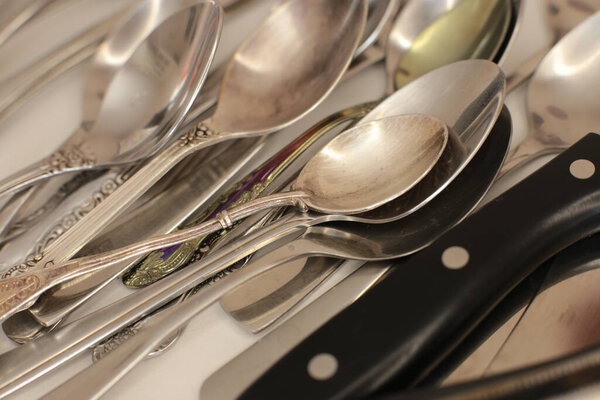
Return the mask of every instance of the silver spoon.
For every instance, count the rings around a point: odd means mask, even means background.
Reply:
[[[559,152],[574,143],[586,133],[596,130],[600,124],[600,115],[598,111],[599,102],[592,88],[600,86],[600,11],[575,28],[556,44],[543,60],[532,77],[527,92],[527,106],[530,117],[530,132],[526,139],[512,150],[503,168],[502,173],[521,167],[542,156]]]
[[[90,67],[84,96],[82,121],[80,126],[55,153],[46,159],[7,178],[0,183],[0,195],[21,189],[41,180],[67,172],[131,162],[148,156],[163,146],[172,135],[198,92],[215,50],[222,16],[220,9],[214,2],[195,0],[160,1],[160,5],[145,0],[134,10],[126,21],[115,29],[106,41],[101,44]],[[123,96],[123,88],[130,85],[136,89],[128,88],[130,96]],[[195,73],[185,74],[192,69]]]
[[[120,249],[74,260],[0,281],[0,321],[28,306],[43,292],[56,285],[71,279],[167,246],[171,246],[231,226],[237,220],[269,208],[296,205],[304,209],[309,208],[322,213],[343,214],[352,214],[371,210],[403,194],[415,185],[429,172],[439,159],[446,145],[448,134],[446,126],[435,118],[419,115],[409,115],[387,118],[353,128],[335,138],[307,163],[296,180],[291,191],[267,196],[218,213],[216,217],[197,226],[137,243]]]
[[[480,163],[476,173],[480,174],[481,183],[469,182],[467,191],[463,185],[455,185],[431,202],[429,206],[405,219],[373,228],[362,224],[347,224],[342,227],[311,227],[302,234],[293,233],[296,239],[264,256],[268,261],[254,265],[250,265],[225,279],[216,282],[198,294],[149,320],[135,336],[122,344],[119,348],[45,396],[49,399],[60,399],[67,395],[88,398],[97,398],[103,394],[145,357],[147,351],[151,349],[175,328],[188,321],[241,283],[296,256],[317,255],[372,260],[393,258],[411,253],[426,245],[464,218],[482,196],[481,191],[485,192],[496,175],[510,141],[510,120],[507,112],[501,130],[488,139],[496,147],[484,154],[486,163]],[[440,224],[424,225],[423,220],[436,220]],[[476,177],[472,174],[467,177],[474,181]],[[487,170],[481,174],[481,169]]]

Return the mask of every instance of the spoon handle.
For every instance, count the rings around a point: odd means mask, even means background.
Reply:
[[[152,311],[218,273],[264,246],[287,239],[287,235],[304,225],[316,220],[314,216],[292,213],[291,217],[285,216],[270,226],[259,230],[225,247],[220,251],[212,253],[202,260],[163,279],[148,287],[139,290],[102,309],[96,311],[80,319],[75,323],[64,326],[54,335],[46,335],[6,353],[0,354],[0,365],[10,365],[11,369],[0,369],[0,399],[17,390],[46,372],[56,368],[110,335],[138,320]]]
[[[15,192],[32,185],[35,183],[48,178],[52,176],[87,168],[93,167],[95,163],[95,157],[80,146],[69,144],[56,151],[50,156],[39,162],[33,164],[0,181],[0,196]]]
[[[302,192],[285,192],[257,199],[230,209],[219,212],[216,217],[196,226],[145,240],[119,249],[81,258],[57,265],[47,265],[41,270],[29,272],[16,277],[0,281],[0,321],[25,308],[43,292],[60,283],[110,266],[165,247],[176,245],[182,242],[206,235],[220,229],[227,229],[233,226],[234,222],[260,211],[274,207],[298,205],[303,206],[302,199],[307,196]]]
[[[44,400],[71,398],[97,399],[101,396],[131,370],[168,335],[180,326],[188,323],[191,319],[232,290],[248,280],[297,257],[304,255],[302,250],[294,250],[293,248],[301,249],[302,245],[294,246],[301,243],[303,239],[299,238],[255,260],[237,272],[215,282],[185,301],[177,304],[153,318],[132,337],[94,364],[73,377],[54,390],[42,397]]]

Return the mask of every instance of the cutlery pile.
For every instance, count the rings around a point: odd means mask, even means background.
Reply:
[[[0,346],[0,396],[90,399],[136,393],[140,376],[126,377],[142,360],[169,352],[174,358],[158,358],[153,365],[180,363],[182,382],[192,379],[185,358],[199,342],[218,356],[201,367],[201,399],[320,398],[439,399],[480,393],[488,399],[524,395],[559,394],[578,388],[564,383],[578,378],[581,388],[594,384],[595,348],[558,361],[443,389],[431,388],[485,376],[504,355],[503,346],[516,341],[520,319],[527,320],[527,304],[542,290],[577,273],[548,272],[559,260],[568,259],[600,229],[600,104],[592,87],[600,82],[600,5],[597,0],[529,2],[525,1],[315,0],[129,0],[123,3],[48,0],[21,5],[0,4],[0,54],[9,61],[0,71],[0,138],[7,163],[0,164],[0,319],[4,333]],[[23,159],[16,128],[42,115],[60,121],[47,112],[55,93],[57,110],[74,109],[70,124],[56,125],[41,147]],[[241,324],[249,348],[225,344],[228,328],[216,335],[183,333],[191,321],[214,319],[204,330]],[[530,49],[532,18],[544,18],[548,35],[538,51]],[[28,54],[28,42],[48,31],[46,53]],[[66,30],[75,12],[100,9]],[[190,398],[198,394],[168,385],[171,397]],[[555,156],[533,172],[530,165],[547,154]],[[574,271],[587,270],[582,260],[566,263]],[[533,376],[550,373],[557,379],[535,380]],[[508,391],[497,394],[493,385],[503,385]],[[526,139],[510,146],[513,135]],[[214,302],[222,305],[215,320]],[[530,175],[515,184],[517,175]]]

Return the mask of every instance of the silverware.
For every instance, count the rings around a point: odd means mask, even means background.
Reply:
[[[97,398],[136,365],[142,359],[137,355],[147,349],[146,344],[155,344],[174,328],[186,322],[240,283],[259,275],[266,270],[277,266],[291,259],[308,255],[317,255],[374,260],[406,255],[421,249],[466,216],[464,210],[470,211],[479,198],[464,198],[464,184],[445,191],[427,206],[411,216],[398,221],[373,227],[361,224],[355,225],[349,224],[337,227],[312,227],[299,233],[292,241],[265,254],[262,259],[252,259],[244,268],[225,279],[216,282],[188,300],[174,306],[154,318],[134,336],[97,363],[50,394],[50,398],[68,393],[77,393],[84,397]],[[86,377],[93,372],[97,377],[88,383],[88,389],[76,389]],[[510,129],[504,131],[504,149],[508,148]],[[423,224],[424,220],[436,220],[439,224],[431,225]],[[500,165],[504,156],[500,156],[496,165]]]
[[[482,318],[514,287],[549,257],[574,242],[600,229],[600,175],[594,171],[600,163],[600,135],[590,134],[536,172],[485,206],[416,255],[396,264],[382,281],[296,347],[248,388],[239,398],[334,398],[363,396],[376,390],[400,389],[413,386],[473,329]],[[393,319],[389,314],[390,303],[394,307]],[[137,341],[142,332],[131,340]],[[368,351],[361,349],[367,343]]]
[[[43,320],[45,315],[40,315],[49,312],[52,307],[51,303],[47,308],[46,299],[42,298],[30,311],[37,317]],[[10,336],[16,336],[21,340],[28,335],[26,335],[18,329],[20,321],[10,325],[11,329],[9,333]],[[218,79],[211,79],[215,74],[211,74],[205,85],[205,89],[210,89],[209,92],[214,94],[214,87],[218,88]],[[392,10],[394,10],[396,6],[397,1],[390,1],[386,8],[386,12],[384,16],[385,21],[389,20]],[[64,308],[64,300],[61,294],[62,290],[52,293],[51,298],[55,297],[60,300],[63,308]],[[57,314],[56,310],[53,311],[53,320],[56,321],[69,310],[67,306],[67,310]],[[74,292],[71,290],[67,292],[67,296]],[[204,91],[201,95],[208,93]],[[86,298],[81,298],[77,300],[83,300]],[[5,329],[7,328],[7,324],[5,323]],[[220,68],[215,71],[218,73]],[[205,104],[210,102],[208,100]],[[89,287],[90,283],[86,286]],[[210,98],[210,95],[206,97]],[[28,327],[27,331],[29,331]]]
[[[215,274],[252,253],[257,249],[276,243],[296,228],[327,221],[327,218],[318,219],[310,215],[305,217],[292,213],[267,227],[253,232],[216,252],[210,253],[200,262],[167,277],[149,287],[137,291],[123,300],[79,320],[77,324],[66,325],[49,338],[41,337],[36,342],[40,349],[29,357],[4,355],[0,357],[12,357],[10,363],[19,362],[18,367],[1,375],[5,391],[12,391],[49,369],[53,368],[122,328],[132,323],[173,298],[180,295]],[[502,78],[494,64],[478,60],[471,60],[445,67],[419,79],[420,96],[414,96],[413,102],[398,103],[404,106],[400,112],[410,112],[409,107],[414,107],[415,112],[427,111],[442,116],[455,133],[464,132],[468,136],[460,136],[467,154],[457,161],[463,168],[465,159],[470,160],[491,128],[487,122],[495,120],[496,109],[502,102]],[[393,220],[395,209],[391,207],[379,215],[379,219],[347,216],[346,220],[379,223]],[[474,103],[478,108],[461,108]],[[398,93],[413,94],[405,89]],[[388,106],[396,106],[392,99]],[[471,87],[462,83],[469,80]],[[465,103],[458,103],[455,99],[461,99]],[[28,343],[20,349],[30,348]],[[439,84],[443,88],[448,90],[439,90]],[[436,104],[437,100],[444,104]],[[28,350],[22,350],[26,355]]]
[[[77,259],[57,265],[46,265],[43,269],[0,281],[0,321],[27,307],[42,293],[56,285],[161,248],[171,246],[206,235],[220,229],[229,229],[238,220],[269,208],[295,205],[304,210],[311,209],[322,213],[343,214],[354,214],[371,210],[400,196],[416,185],[433,167],[440,158],[448,139],[448,128],[438,119],[421,115],[405,115],[383,119],[355,127],[336,137],[314,156],[301,171],[290,191],[255,199],[216,213],[214,217],[198,225],[169,234],[153,238],[115,250]],[[378,155],[377,161],[372,159],[372,155]]]
[[[256,343],[230,361],[212,375],[203,383],[200,398],[205,399],[234,399],[272,365],[322,324],[356,300],[380,280],[391,268],[392,262],[368,262],[324,294],[286,321],[264,336]],[[447,201],[455,207],[449,207],[458,218],[453,222],[457,223],[473,209],[484,196],[499,171],[510,141],[510,117],[508,112],[501,113],[494,129],[475,156],[446,191],[440,194],[444,198],[432,201]],[[430,211],[434,207],[426,206]],[[236,379],[230,380],[233,375]],[[226,380],[229,384],[223,385]]]
[[[512,150],[503,169],[503,173],[522,166],[544,155],[556,153],[562,150],[579,139],[581,135],[596,128],[600,122],[595,109],[597,102],[589,89],[590,85],[597,85],[600,81],[599,71],[600,59],[597,49],[600,38],[600,12],[597,12],[561,39],[543,59],[530,81],[527,93],[527,106],[530,116],[530,132],[526,139]]]
[[[201,129],[194,128],[147,163],[122,186],[87,215],[85,219],[70,229],[47,249],[37,265],[45,265],[50,261],[57,263],[68,259],[102,228],[115,219],[120,210],[129,205],[180,160],[209,144],[216,144],[225,139],[239,138],[281,128],[304,115],[327,95],[338,81],[350,61],[355,47],[358,43],[366,15],[366,3],[356,0],[348,0],[342,4],[314,0],[314,7],[306,8],[304,2],[301,7],[298,1],[290,1],[281,6],[240,49],[230,65],[221,90],[219,106],[209,121],[229,133],[223,136],[213,135],[208,139],[201,137]],[[320,52],[310,45],[300,47],[283,45],[280,52],[274,52],[268,39],[283,37],[275,32],[282,29],[288,32],[286,15],[293,15],[298,24],[307,23],[306,31],[315,36],[315,40],[303,39],[303,43],[319,43]],[[301,92],[303,101],[285,109],[286,113],[280,113],[274,118],[268,118],[273,106],[299,94],[285,86],[287,80],[306,83],[307,76],[311,76],[311,66],[319,64],[326,59],[327,73],[320,73],[312,86],[303,84]],[[246,61],[258,56],[263,66],[269,59],[283,72],[277,80],[272,79],[272,70],[248,71],[240,60]],[[349,17],[336,19],[340,25],[324,24],[318,22],[327,16],[327,9]],[[283,56],[303,60],[303,64],[292,63],[299,68],[290,69],[281,60]],[[238,101],[261,104],[261,110],[245,109]],[[325,40],[321,32],[308,28],[316,25],[329,31],[329,40]],[[231,124],[238,124],[239,130],[246,133],[234,134],[228,130]],[[284,36],[289,40],[298,43],[295,38]],[[52,325],[53,321],[44,321],[44,325]],[[265,81],[265,85],[257,84],[261,79]],[[246,98],[240,95],[241,91],[246,93]],[[262,43],[258,47],[252,43]],[[299,12],[296,7],[303,8]],[[305,50],[310,56],[304,55]]]
[[[120,224],[107,231],[84,247],[78,254],[82,255],[93,254],[127,244],[139,239],[141,233],[152,235],[170,231],[195,210],[198,204],[207,203],[216,198],[224,185],[231,184],[242,166],[259,151],[265,149],[264,141],[259,139],[260,143],[253,144],[255,151],[248,152],[248,141],[240,141],[222,152],[222,154],[205,162],[186,163],[186,173],[172,171],[180,177],[167,191],[142,204],[122,219]],[[69,311],[101,289],[124,269],[129,267],[132,263],[123,263],[87,279],[74,280],[43,297],[44,302],[36,303],[39,312],[62,312]],[[122,183],[121,176],[107,180],[107,176],[102,176],[104,190],[92,194],[88,201],[78,205],[52,229],[43,231],[39,245],[41,250],[68,229],[70,222],[84,216],[117,187]],[[10,318],[2,324],[7,336],[18,342],[30,340],[39,336],[49,329],[40,325],[29,312],[22,312],[17,319]],[[7,245],[17,250],[21,247],[20,239]],[[206,174],[204,168],[208,168],[214,173]],[[148,212],[148,210],[159,210],[162,212]]]
[[[194,168],[198,173],[182,177],[181,184],[170,189],[167,196],[161,196],[158,203],[149,204],[137,210],[131,216],[133,223],[126,220],[119,226],[93,241],[81,251],[82,255],[92,254],[124,245],[139,237],[139,233],[156,234],[171,230],[199,204],[209,204],[209,210],[215,207],[223,206],[224,200],[217,195],[222,187],[232,185],[232,177],[264,146],[255,144],[249,155],[246,142],[236,143],[232,146],[235,162],[230,155],[228,162],[222,161],[209,167],[216,172],[214,168],[225,169],[223,162],[231,172],[227,175],[221,176],[219,182],[203,185],[201,180],[206,178],[202,168]],[[359,118],[372,109],[373,103],[349,108],[333,114],[309,129],[307,133],[275,156],[265,165],[243,180],[255,184],[249,193],[257,196],[260,192],[267,194],[281,188],[294,174],[309,155],[317,151],[323,139],[327,139],[334,127]],[[99,290],[132,263],[117,265],[98,273],[91,279],[87,276],[77,281],[71,281],[42,296],[36,303],[32,311],[37,315],[47,315],[47,318],[58,319]],[[211,247],[215,248],[234,239],[241,232],[247,231],[250,227],[260,225],[259,217],[249,219],[225,235],[219,235],[215,238],[207,238],[199,243],[194,242],[175,253],[159,264],[146,259],[129,274],[134,283],[148,283],[145,268],[151,268],[156,278],[165,276],[168,272],[182,267],[200,258],[194,255],[196,250],[205,245],[204,241],[209,241]],[[31,336],[30,323],[23,327],[23,322],[34,318],[23,315],[18,320],[11,322],[9,318],[3,325],[6,335],[20,341]],[[186,227],[205,220],[206,212],[185,222]],[[245,198],[245,190],[230,194],[230,202],[238,201],[237,196]],[[145,216],[150,208],[160,210],[153,219]],[[173,215],[186,209],[185,204],[190,211],[175,219]],[[166,220],[162,222],[154,220],[161,216]],[[145,225],[141,226],[136,219],[142,219]],[[34,331],[37,338],[40,326]],[[163,229],[167,222],[171,229]],[[262,177],[263,181],[256,181],[256,177]]]
[[[167,142],[182,121],[183,117],[200,88],[215,50],[220,28],[221,14],[215,3],[203,3],[198,0],[180,0],[161,3],[159,10],[153,2],[143,1],[110,35],[98,48],[87,79],[83,105],[83,116],[80,126],[59,149],[48,158],[5,179],[0,185],[0,194],[21,189],[41,180],[70,171],[109,166],[138,160],[154,153]],[[116,96],[114,88],[128,83],[135,85],[131,97]],[[115,110],[125,110],[125,114],[115,114]],[[197,72],[191,74],[183,74],[190,69]]]
[[[510,0],[496,0],[484,2],[477,0],[467,0],[448,2],[442,2],[435,0],[409,1],[400,13],[394,24],[387,43],[386,52],[386,66],[388,78],[387,89],[389,94],[396,88],[401,87],[418,77],[437,68],[456,61],[473,58],[492,59],[496,56],[508,33],[511,19],[512,7]]]

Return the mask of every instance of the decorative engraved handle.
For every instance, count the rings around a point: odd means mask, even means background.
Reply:
[[[25,275],[12,278],[6,280],[0,281],[0,311],[2,314],[13,313],[27,306],[27,300],[31,298],[37,291],[41,284],[39,277],[35,275]]]
[[[278,190],[271,185],[275,184],[281,186],[281,182],[276,179],[284,171],[315,142],[341,124],[355,121],[361,118],[374,108],[379,103],[375,102],[370,102],[346,108],[333,114],[320,121],[266,162],[250,173],[230,190],[212,204],[199,216],[194,219],[183,224],[180,229],[198,224],[216,216],[219,212],[227,210]],[[162,278],[168,274],[193,262],[198,260],[226,236],[227,232],[221,231],[214,234],[175,246],[164,248],[150,254],[123,275],[123,281],[126,286],[137,288],[144,287]]]
[[[80,146],[70,145],[59,150],[41,162],[31,165],[0,182],[0,195],[14,192],[29,186],[41,180],[70,171],[76,171],[82,169],[93,167],[96,161],[94,156],[84,151]]]
[[[27,307],[29,303],[46,290],[58,284],[74,278],[144,254],[167,246],[171,246],[218,230],[229,228],[238,220],[268,208],[295,205],[305,209],[303,200],[307,196],[302,192],[288,192],[273,195],[244,204],[227,211],[220,212],[216,217],[197,226],[169,234],[159,236],[115,250],[77,259],[63,264],[53,265],[46,261],[47,268],[21,275],[21,276],[0,281],[0,321]]]

